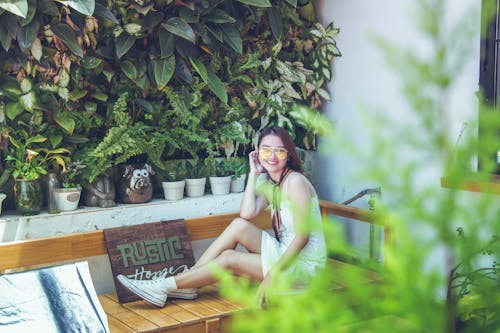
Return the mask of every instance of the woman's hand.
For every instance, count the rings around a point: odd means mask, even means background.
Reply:
[[[268,300],[266,294],[271,284],[271,275],[272,274],[268,273],[261,283],[257,291],[257,298],[258,306],[263,309],[267,308],[268,304]]]
[[[253,150],[255,151],[250,152],[249,156],[249,160],[250,172],[253,173],[258,176],[260,173],[264,172],[264,168],[263,167],[260,163],[259,159],[259,155],[258,150]]]

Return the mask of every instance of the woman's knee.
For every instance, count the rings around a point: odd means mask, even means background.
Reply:
[[[233,219],[229,226],[229,228],[235,231],[236,232],[243,232],[247,229],[248,229],[251,224],[250,222],[242,218],[238,217],[234,219]]]
[[[229,249],[225,249],[227,250],[222,251],[220,255],[217,257],[217,261],[220,266],[225,269],[233,269],[235,268],[237,263],[238,263],[238,256],[239,252],[235,250]]]

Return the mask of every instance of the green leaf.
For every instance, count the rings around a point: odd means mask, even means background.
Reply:
[[[236,0],[238,1],[245,4],[257,7],[272,7],[272,6],[269,0]]]
[[[76,35],[73,29],[68,25],[64,23],[60,23],[52,27],[52,30],[63,42],[71,51],[73,53],[81,58],[83,57],[83,51],[81,47],[76,40]]]
[[[20,103],[16,102],[11,102],[6,104],[6,113],[7,117],[11,120],[14,120],[17,116],[23,112],[23,108],[21,107]]]
[[[216,26],[206,25],[207,30],[220,42],[222,43],[223,41],[223,35],[222,31],[219,26]]]
[[[62,141],[64,137],[63,135],[59,133],[60,134],[49,135],[49,141],[51,144],[52,148],[54,148],[58,146]]]
[[[93,15],[95,6],[95,0],[77,0],[75,1],[71,0],[63,1],[59,1],[63,3],[83,14],[89,16]]]
[[[27,26],[33,19],[35,15],[36,11],[36,2],[33,0],[29,0],[28,5],[28,11],[25,18],[20,22],[22,27]]]
[[[26,18],[28,11],[28,4],[27,0],[19,0],[15,1],[1,1],[0,4],[0,8],[6,9],[5,10],[23,18]]]
[[[33,143],[42,143],[46,141],[47,141],[47,139],[46,137],[41,135],[42,134],[38,134],[36,135],[31,137],[26,140],[26,144],[24,145],[28,146]]]
[[[156,26],[162,22],[164,18],[164,14],[161,12],[151,12],[146,15],[142,21],[142,30],[140,31],[148,31],[152,30],[157,27]]]
[[[170,57],[159,59],[153,61],[154,77],[159,90],[161,90],[165,87],[172,77],[174,72],[175,66],[175,56],[170,56]]]
[[[137,38],[126,33],[122,33],[115,41],[116,53],[117,57],[120,58],[130,50],[130,49],[133,45],[136,39]]]
[[[89,56],[87,56],[83,58],[80,63],[84,69],[92,69],[96,68],[102,63],[102,59],[95,57]]]
[[[213,9],[209,14],[204,17],[206,21],[207,21],[219,24],[228,23],[235,23],[236,21],[235,19],[224,11],[220,9]]]
[[[267,11],[271,28],[271,30],[274,36],[277,40],[281,40],[283,33],[283,22],[282,17],[278,9],[274,7],[270,7]]]
[[[42,45],[40,39],[37,37],[35,37],[31,47],[31,53],[36,60],[39,61],[40,61],[41,57],[42,57],[43,53]]]
[[[34,91],[31,91],[27,93],[20,96],[19,98],[19,102],[23,109],[27,111],[32,112],[36,103],[36,95]]]
[[[0,96],[5,96],[9,98],[17,100],[18,98],[22,93],[20,86],[16,79],[12,77],[9,76],[4,79],[4,81],[0,87]]]
[[[100,101],[105,102],[108,100],[108,95],[104,93],[95,91],[96,92],[93,92],[91,96],[95,99]]]
[[[202,79],[209,87],[221,101],[227,104],[228,100],[227,92],[221,80],[213,73],[207,72],[206,68],[202,62],[197,58],[189,58],[191,63],[194,68],[198,73]]]
[[[137,70],[135,66],[131,61],[127,60],[121,63],[121,68],[123,72],[130,80],[134,81],[137,77]]]
[[[105,7],[99,3],[97,1],[95,4],[95,8],[94,15],[101,18],[105,19],[113,23],[117,24],[119,23],[118,21],[111,11],[110,11]]]
[[[180,18],[184,20],[187,23],[196,23],[198,22],[198,18],[196,12],[192,11],[194,10],[189,10],[189,9],[185,7],[181,7],[179,10],[179,14]]]
[[[297,0],[286,0],[286,2],[287,2],[294,7],[297,7]]]
[[[5,51],[7,51],[9,50],[11,45],[12,39],[8,32],[7,28],[4,27],[4,22],[0,22],[0,42],[2,45]]]
[[[62,128],[69,134],[72,135],[75,128],[76,123],[74,119],[71,117],[69,112],[57,112],[54,117],[57,124]]]
[[[220,27],[222,28],[222,33],[224,41],[235,51],[240,54],[242,54],[242,41],[240,33],[234,25],[228,24],[224,24]]]
[[[30,48],[39,30],[39,22],[37,19],[33,19],[27,26],[23,27],[19,30],[18,29],[17,40],[19,45],[21,49],[26,50]]]
[[[159,30],[159,43],[161,52],[161,56],[162,58],[167,57],[173,54],[175,49],[175,41],[174,36],[163,27],[162,26]]]
[[[140,98],[139,98],[135,100],[135,103],[139,106],[143,108],[147,113],[153,113],[154,111],[152,104],[145,100]]]
[[[182,19],[178,17],[173,17],[169,19],[161,25],[167,30],[172,33],[193,43],[197,42],[196,41],[196,37],[194,32],[190,25]]]
[[[88,90],[76,88],[70,93],[69,98],[72,101],[77,101],[82,98],[86,96],[88,94]]]

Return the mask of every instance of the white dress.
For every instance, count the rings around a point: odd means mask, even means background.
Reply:
[[[311,225],[312,229],[309,235],[309,240],[294,262],[285,272],[286,275],[291,274],[296,278],[303,280],[315,275],[317,271],[325,266],[326,260],[326,248],[324,236],[322,229],[322,222],[318,196],[311,197]],[[280,235],[280,242],[276,237],[272,236],[266,231],[262,231],[261,252],[261,259],[263,275],[265,277],[274,264],[278,261],[293,240],[295,236],[294,218],[292,210],[292,202],[282,199],[280,203],[280,213],[281,221],[279,233]],[[291,173],[283,185],[283,193],[286,193],[286,188],[289,180],[295,173]]]

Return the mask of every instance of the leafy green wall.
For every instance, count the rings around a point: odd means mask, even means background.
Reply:
[[[240,0],[200,0],[188,1],[172,0],[72,1],[31,0],[27,1],[0,1],[0,114],[3,148],[7,150],[9,136],[21,141],[40,134],[48,140],[36,144],[32,149],[66,148],[73,151],[69,159],[85,161],[88,166],[99,165],[86,176],[91,178],[121,162],[147,160],[157,166],[164,160],[174,158],[242,155],[250,146],[251,140],[260,129],[270,124],[278,124],[290,129],[300,147],[315,149],[315,132],[294,108],[294,104],[305,105],[316,111],[323,100],[330,97],[321,86],[332,78],[331,64],[334,57],[341,56],[334,39],[339,30],[331,25],[325,28],[315,21],[313,3],[308,1]]]

